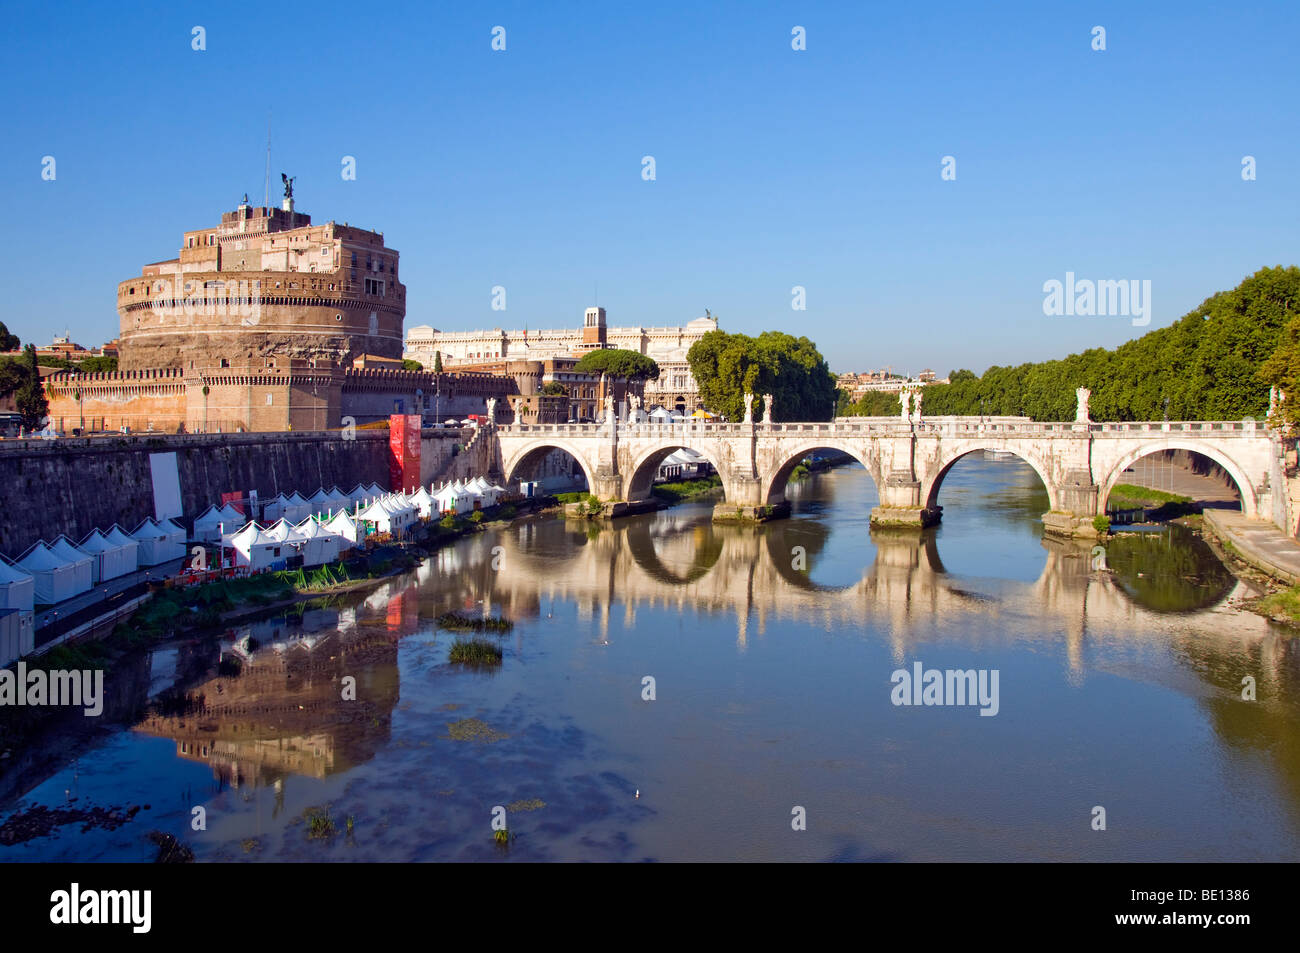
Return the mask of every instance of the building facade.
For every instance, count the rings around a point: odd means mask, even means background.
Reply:
[[[407,334],[404,356],[431,369],[438,354],[445,369],[465,364],[479,366],[507,362],[543,362],[556,359],[577,359],[592,348],[605,347],[632,350],[654,359],[660,368],[660,379],[645,383],[644,398],[646,409],[659,406],[689,414],[700,406],[699,391],[687,360],[688,349],[708,332],[718,329],[716,316],[700,317],[680,327],[607,327],[605,308],[586,308],[582,327],[569,329],[521,330],[494,329],[462,332],[445,332],[427,325],[413,326]],[[575,416],[594,416],[582,411]]]

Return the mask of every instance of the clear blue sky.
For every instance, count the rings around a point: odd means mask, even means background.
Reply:
[[[146,263],[175,256],[184,230],[215,222],[247,192],[261,204],[268,110],[273,122],[272,203],[281,170],[295,176],[299,210],[380,230],[400,253],[408,298],[407,327],[576,327],[597,286],[611,324],[677,325],[712,310],[728,331],[781,329],[813,337],[837,372],[888,365],[908,371],[1016,363],[1119,342],[1144,332],[1122,317],[1044,317],[1042,283],[1052,278],[1151,279],[1154,329],[1264,265],[1297,263],[1300,160],[1298,4],[1104,3],[822,3],[128,4],[10,4],[0,44],[8,97],[0,172],[9,221],[2,240],[9,281],[0,319],[24,339],[45,342],[66,327],[85,346],[117,336],[114,288]],[[507,288],[507,311],[491,311],[491,286]],[[1241,180],[1242,156],[1257,158],[1258,180]],[[793,285],[807,288],[807,311],[791,310]],[[956,181],[940,180],[942,156],[956,157]],[[340,178],[342,156],[357,157],[356,181]],[[42,156],[57,158],[57,180],[41,180]],[[206,52],[191,50],[192,26],[206,27]],[[655,156],[657,180],[641,179],[641,156]],[[506,52],[490,49],[493,26],[506,27]],[[793,26],[806,27],[807,51],[791,50]],[[1106,52],[1091,50],[1093,26],[1106,27]]]

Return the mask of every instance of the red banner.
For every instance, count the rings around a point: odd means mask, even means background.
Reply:
[[[390,491],[414,492],[420,485],[421,416],[414,414],[395,414],[390,416]]]
[[[245,507],[243,503],[245,497],[243,493],[239,491],[235,491],[221,494],[221,500],[223,507],[228,503],[236,510],[242,514],[245,514]]]

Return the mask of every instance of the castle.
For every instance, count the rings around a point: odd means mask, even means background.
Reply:
[[[406,290],[399,279],[399,252],[384,245],[384,234],[330,221],[319,226],[293,206],[292,179],[286,178],[282,208],[250,207],[246,195],[236,210],[222,214],[218,225],[184,232],[178,257],[145,265],[138,276],[117,285],[117,306],[120,322],[119,371],[108,373],[58,373],[45,379],[51,421],[58,431],[145,430],[181,432],[318,430],[338,427],[346,416],[361,424],[398,412],[419,413],[437,397],[447,413],[481,412],[486,397],[507,397],[515,392],[510,380],[479,373],[435,375],[402,369],[401,356]]]

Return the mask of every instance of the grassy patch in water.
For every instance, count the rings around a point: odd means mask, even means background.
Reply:
[[[503,656],[502,650],[497,646],[487,641],[476,639],[458,640],[453,643],[449,656],[449,662],[482,665],[492,665],[501,664]]]
[[[509,735],[498,732],[479,719],[469,718],[448,724],[449,737],[453,740],[460,741],[470,741],[482,743],[492,743],[509,737]]]
[[[452,631],[480,631],[506,632],[513,628],[513,623],[508,619],[492,617],[473,617],[454,611],[441,614],[436,618],[436,623],[439,627]]]
[[[312,807],[305,810],[303,816],[307,826],[307,834],[310,839],[326,839],[333,836],[336,832],[336,827],[327,807]]]

